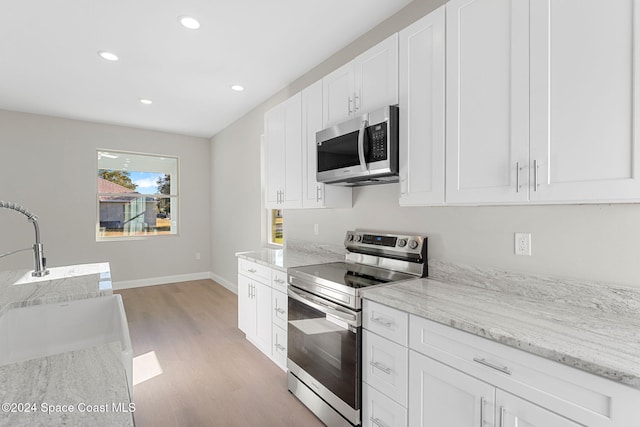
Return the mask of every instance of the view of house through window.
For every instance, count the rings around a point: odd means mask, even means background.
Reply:
[[[145,154],[98,150],[97,155],[97,210],[98,214],[96,235],[98,240],[106,240],[114,238],[177,234],[178,196],[178,159],[173,157]]]

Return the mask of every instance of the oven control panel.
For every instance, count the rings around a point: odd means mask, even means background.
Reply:
[[[349,251],[366,253],[371,252],[381,252],[394,254],[401,256],[404,254],[410,254],[426,256],[426,248],[427,238],[423,236],[392,234],[383,234],[372,232],[356,230],[356,231],[347,231],[344,244]]]

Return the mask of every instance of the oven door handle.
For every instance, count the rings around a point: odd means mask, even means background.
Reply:
[[[329,305],[318,300],[310,295],[301,293],[300,291],[295,290],[290,287],[288,290],[288,296],[302,303],[320,311],[326,314],[329,314],[347,323],[352,326],[358,327],[358,316],[352,313],[334,308]]]
[[[368,125],[368,120],[363,119],[359,130],[358,137],[358,152],[359,160],[362,171],[367,171],[367,167],[364,150],[364,140],[366,128]]]

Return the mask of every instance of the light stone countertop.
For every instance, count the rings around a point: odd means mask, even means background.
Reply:
[[[80,350],[17,363],[0,367],[0,394],[2,403],[14,403],[22,406],[13,408],[16,412],[6,412],[4,406],[0,418],[0,426],[23,426],[27,427],[42,426],[91,426],[118,427],[134,426],[131,414],[135,408],[130,406],[130,398],[122,362],[119,343],[111,343]]]
[[[640,313],[637,308],[640,301],[640,290],[599,284],[521,275],[488,269],[484,270],[435,263],[434,278],[415,279],[364,291],[364,298],[479,336],[544,357],[548,359],[640,389]]]
[[[75,426],[133,426],[132,414],[123,410],[131,401],[119,343],[111,343],[26,361],[0,366],[0,403],[33,404],[36,412],[15,412],[3,413],[0,417],[0,426],[50,426],[54,425]],[[94,263],[50,268],[50,274],[41,278],[32,277],[30,270],[10,271],[0,271],[0,316],[7,309],[113,295],[109,263]],[[47,414],[43,412],[42,404],[74,406],[74,413],[60,411]],[[88,410],[95,408],[98,412]]]
[[[345,257],[345,251],[344,247],[329,245],[308,244],[301,241],[287,242],[287,249],[279,249],[265,248],[260,250],[247,252],[238,252],[235,256],[272,268],[276,268],[286,273],[288,267],[296,267],[306,265],[344,261]]]

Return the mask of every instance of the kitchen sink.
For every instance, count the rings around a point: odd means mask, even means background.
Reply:
[[[122,299],[120,295],[111,295],[67,302],[37,305],[17,308],[10,308],[0,315],[0,366],[114,342],[119,342],[122,350],[122,361],[126,374],[130,392],[132,395],[132,347]]]

